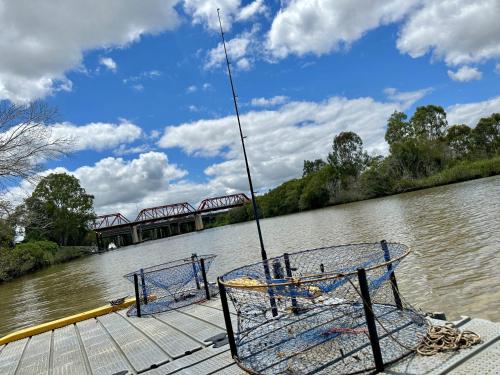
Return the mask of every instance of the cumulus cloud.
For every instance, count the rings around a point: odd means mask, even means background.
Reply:
[[[202,25],[207,28],[215,31],[219,31],[219,24],[217,10],[219,7],[221,20],[224,31],[231,30],[233,21],[247,21],[256,15],[261,14],[267,14],[268,9],[263,0],[256,0],[242,7],[241,0],[218,0],[216,3],[212,0],[183,0],[184,11],[192,17],[192,23]]]
[[[180,169],[174,164],[170,164],[165,153],[151,151],[140,155],[137,159],[125,160],[121,158],[109,157],[100,160],[92,166],[82,166],[71,173],[80,179],[82,185],[87,191],[95,196],[95,206],[100,210],[107,211],[117,204],[135,203],[147,196],[163,189],[168,189],[169,183],[186,175],[187,171]]]
[[[111,72],[116,72],[117,68],[117,64],[112,58],[108,57],[102,57],[99,59],[99,63],[109,70],[113,71]]]
[[[434,59],[442,59],[449,65],[461,65],[483,61],[500,56],[500,22],[498,22],[498,14],[500,14],[500,2],[496,0],[480,0],[472,2],[468,0],[428,0],[417,10],[408,16],[409,18],[402,28],[396,45],[400,51],[408,54],[413,57],[420,57],[430,53]]]
[[[189,86],[186,90],[187,93],[193,93],[197,91],[197,87],[196,85],[193,85]]]
[[[282,2],[283,7],[275,17],[267,36],[267,47],[272,55],[278,58],[283,58],[293,53],[300,56],[310,53],[320,55],[334,51],[344,46],[348,46],[363,36],[366,32],[379,26],[400,20],[420,1],[416,0],[368,0],[358,1],[318,0],[314,1],[298,0]]]
[[[51,125],[50,128],[52,137],[57,138],[68,139],[72,141],[72,151],[79,151],[89,149],[99,151],[107,149],[112,149],[122,144],[126,144],[134,142],[142,136],[142,128],[125,120],[118,124],[106,123],[90,123],[82,126],[78,126],[68,122]]]
[[[480,80],[482,77],[482,73],[476,68],[474,67],[464,66],[462,67],[456,71],[448,70],[448,75],[452,80],[460,82],[467,82],[473,80]]]
[[[472,127],[475,126],[480,118],[489,116],[493,113],[500,113],[500,95],[487,100],[478,102],[461,104],[457,104],[450,106],[446,109],[448,121],[451,124],[466,124]]]
[[[241,121],[246,140],[247,149],[258,189],[271,187],[286,180],[300,175],[304,159],[324,158],[330,150],[333,138],[336,134],[346,130],[354,131],[362,137],[366,148],[370,151],[382,152],[387,148],[384,138],[386,120],[395,109],[404,109],[400,103],[382,103],[369,98],[348,99],[343,97],[333,97],[321,102],[291,102],[273,110],[250,111],[241,115]],[[245,185],[245,170],[241,162],[241,148],[235,116],[213,119],[205,119],[173,126],[167,126],[157,145],[164,148],[180,148],[189,155],[210,157],[219,156],[226,160],[209,166],[205,171],[211,182],[226,189],[241,190]]]
[[[61,82],[66,81],[65,72],[81,67],[83,51],[106,47],[124,46],[139,39],[143,34],[160,32],[175,27],[178,23],[178,16],[174,8],[176,0],[153,0],[145,2],[138,0],[121,1],[117,0],[106,1],[92,0],[83,2],[78,0],[58,1],[47,1],[34,3],[23,1],[9,1],[1,0],[0,5],[0,24],[2,28],[0,35],[0,48],[2,55],[0,62],[0,98],[18,102],[25,102],[48,95],[59,89],[68,89],[68,85],[61,86]]]
[[[279,105],[283,104],[289,100],[288,96],[283,96],[279,95],[281,96],[276,96],[269,98],[259,97],[261,98],[254,98],[250,101],[252,106],[261,107],[267,107]]]

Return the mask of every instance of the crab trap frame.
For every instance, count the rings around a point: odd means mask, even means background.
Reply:
[[[135,306],[131,307],[127,313],[128,316],[138,316],[154,314],[185,306],[205,300],[208,300],[218,292],[216,285],[211,285],[207,279],[207,274],[212,263],[216,256],[212,254],[208,255],[199,255],[194,254],[189,258],[181,259],[146,268],[124,275],[125,278],[134,283],[136,302]]]
[[[236,269],[218,278],[218,282],[231,353],[237,364],[250,374],[348,374],[383,371],[384,366],[397,360],[412,352],[425,335],[427,328],[425,316],[407,303],[399,293],[394,269],[410,251],[405,245],[383,241],[379,243],[354,244],[321,248],[283,255]],[[233,328],[230,316],[230,302],[237,315],[237,327]],[[265,266],[272,272],[265,273]]]

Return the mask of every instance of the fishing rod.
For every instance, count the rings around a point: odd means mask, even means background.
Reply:
[[[231,87],[235,110],[238,124],[240,137],[243,150],[244,157],[249,186],[250,190],[253,207],[254,216],[257,228],[260,243],[262,260],[267,264],[267,254],[264,245],[259,219],[255,196],[253,186],[251,175],[249,167],[247,155],[244,141],[245,137],[243,136],[236,96],[230,67],[222,25],[220,15],[220,9],[218,8],[217,10],[221,36],[223,44],[228,73]]]

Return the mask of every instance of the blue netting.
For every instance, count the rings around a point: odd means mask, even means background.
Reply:
[[[130,273],[123,276],[133,283],[135,274],[137,274],[140,299],[140,307],[142,315],[148,315],[174,309],[194,303],[202,301],[206,299],[206,292],[202,274],[201,263],[203,258],[206,274],[209,270],[211,265],[216,255],[202,255],[198,256],[194,254],[192,257],[177,260],[143,269]],[[214,296],[217,292],[215,285],[209,284],[209,293]],[[134,306],[128,310],[128,316],[137,315],[137,308]]]
[[[328,247],[292,253],[236,269],[220,277],[227,294],[237,313],[238,325],[235,335],[237,351],[237,362],[244,368],[254,373],[265,374],[275,374],[352,373],[370,371],[374,368],[373,352],[370,345],[363,302],[360,292],[357,269],[365,268],[370,297],[382,348],[382,354],[385,364],[406,355],[419,342],[426,331],[426,322],[422,314],[413,308],[401,297],[392,277],[394,270],[409,250],[402,244],[369,243]],[[269,271],[266,277],[265,266]]]

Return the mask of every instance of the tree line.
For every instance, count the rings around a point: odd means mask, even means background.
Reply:
[[[356,133],[349,131],[339,133],[333,139],[331,152],[324,159],[304,160],[302,177],[288,181],[257,198],[260,217],[270,217],[323,207],[330,205],[400,193],[406,191],[475,178],[484,177],[500,173],[500,113],[493,113],[490,117],[481,118],[473,129],[465,124],[456,124],[449,126],[446,113],[442,107],[434,105],[419,106],[410,119],[405,112],[396,111],[388,118],[385,139],[389,145],[389,152],[387,156],[369,156],[363,147],[363,141]],[[250,206],[234,209],[218,218],[218,224],[234,223],[253,219],[253,212]]]

